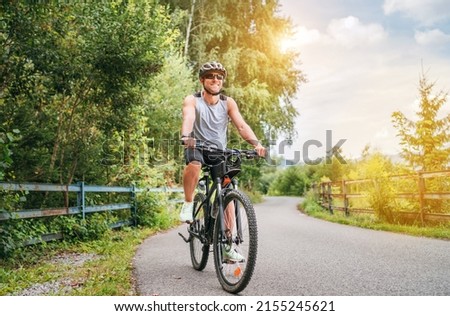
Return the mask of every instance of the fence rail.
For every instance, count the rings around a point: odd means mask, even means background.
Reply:
[[[23,209],[12,211],[0,210],[0,222],[8,220],[37,218],[55,216],[82,214],[83,218],[89,213],[109,211],[130,210],[131,214],[129,219],[112,224],[111,227],[115,228],[127,225],[135,225],[137,209],[136,195],[140,193],[147,192],[176,193],[184,192],[179,188],[138,188],[133,185],[128,187],[112,186],[86,185],[83,181],[76,184],[66,185],[42,183],[14,183],[0,182],[0,191],[37,192],[61,192],[67,194],[71,192],[77,194],[77,201],[76,206],[69,206],[67,200],[64,207],[29,209]],[[86,205],[86,195],[89,193],[123,193],[128,194],[128,201],[121,203],[115,203],[100,205]],[[33,244],[42,241],[48,241],[62,238],[62,234],[57,232],[44,235],[39,239],[34,239],[26,242],[26,244]]]
[[[167,193],[180,192],[184,190],[177,188],[137,188],[133,185],[128,187],[110,186],[86,185],[82,181],[77,184],[67,185],[40,183],[10,183],[0,182],[0,189],[6,191],[15,191],[26,192],[33,191],[40,192],[61,192],[66,193],[73,192],[77,193],[77,206],[70,207],[67,205],[63,207],[42,209],[29,209],[19,210],[12,212],[0,212],[0,221],[12,218],[32,218],[52,216],[78,214],[82,214],[84,219],[86,213],[106,211],[112,211],[126,209],[131,209],[134,213],[136,210],[136,194],[143,192],[163,192]],[[130,193],[130,199],[128,203],[119,203],[103,205],[96,205],[86,206],[86,193]]]
[[[450,221],[450,213],[446,212],[437,213],[427,210],[427,201],[445,201],[450,200],[450,170],[430,172],[418,172],[414,174],[399,175],[395,175],[387,177],[388,181],[410,180],[414,181],[416,186],[416,191],[412,192],[403,192],[399,190],[395,194],[394,199],[404,199],[418,202],[418,209],[414,211],[402,211],[396,212],[402,215],[420,219],[421,223],[428,221]],[[359,180],[326,181],[313,186],[315,192],[319,199],[321,206],[327,208],[330,213],[336,210],[343,211],[347,216],[351,213],[374,213],[373,209],[369,207],[353,207],[352,202],[358,199],[362,199],[367,198],[368,193],[354,188],[362,185],[376,185],[376,179],[361,179]],[[426,182],[437,178],[444,178],[446,191],[431,191],[427,190]],[[342,206],[337,205],[336,200],[342,200]]]

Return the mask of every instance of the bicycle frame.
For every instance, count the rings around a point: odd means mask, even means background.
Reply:
[[[198,205],[194,211],[194,218],[196,218],[201,209],[206,205],[206,212],[209,214],[204,217],[209,218],[208,222],[206,226],[208,235],[207,237],[212,239],[213,228],[211,224],[210,218],[212,217],[212,213],[213,205],[217,203],[218,211],[216,219],[220,219],[221,227],[221,232],[222,236],[225,236],[225,231],[224,212],[223,197],[222,193],[224,188],[222,187],[223,179],[225,177],[218,177],[211,183],[210,173],[210,169],[218,167],[219,166],[211,166],[207,165],[203,168],[204,172],[203,177],[199,179],[199,182],[204,180],[206,188],[205,193],[206,197],[204,201]],[[231,188],[237,189],[237,182],[234,178],[232,181],[226,185],[227,187],[231,185]],[[235,210],[238,221],[241,219],[238,215],[238,207]],[[240,226],[240,222],[236,224]],[[215,194],[214,200],[213,202],[213,197]],[[200,238],[202,236],[196,236]]]

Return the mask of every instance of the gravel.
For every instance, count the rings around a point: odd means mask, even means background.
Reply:
[[[67,295],[74,289],[82,286],[84,281],[80,280],[73,280],[67,277],[56,280],[54,280],[43,283],[37,283],[19,292],[12,293],[13,296],[32,296],[55,295]],[[82,266],[87,262],[98,259],[101,257],[95,254],[77,253],[62,253],[64,254],[59,254],[50,259],[48,262],[57,265],[64,265],[70,267],[78,267]]]

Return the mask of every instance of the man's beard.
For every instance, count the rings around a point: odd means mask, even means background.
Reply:
[[[205,87],[205,85],[203,85],[204,90],[209,94],[213,96],[216,96],[220,94],[221,92],[221,88],[218,92],[214,93],[210,91],[210,90]]]

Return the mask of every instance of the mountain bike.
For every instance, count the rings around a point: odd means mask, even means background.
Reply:
[[[191,260],[194,269],[201,271],[207,266],[211,245],[213,254],[215,270],[219,281],[224,290],[231,293],[237,293],[243,290],[249,283],[255,268],[257,253],[257,241],[258,237],[256,216],[252,203],[246,194],[238,190],[238,182],[235,177],[241,170],[242,158],[250,159],[259,158],[255,150],[243,150],[231,149],[221,150],[200,145],[195,147],[206,151],[210,154],[221,157],[221,162],[215,165],[202,165],[202,175],[198,181],[197,192],[194,198],[193,221],[189,223],[187,230],[189,235],[188,239],[179,233],[185,242],[189,243]],[[243,259],[240,260],[231,260],[225,256],[226,251],[237,251]]]

